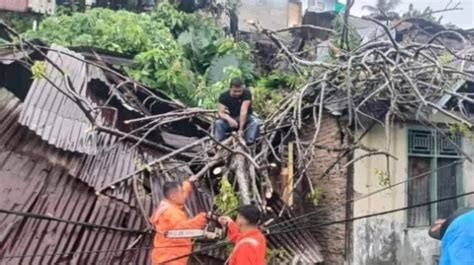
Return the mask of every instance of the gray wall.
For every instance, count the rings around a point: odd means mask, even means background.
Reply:
[[[287,27],[288,17],[288,8],[289,0],[241,0],[242,5],[239,10],[239,29],[249,31],[255,29],[251,27],[244,21],[250,19],[260,23],[260,25],[266,28],[273,29],[278,29]]]
[[[368,219],[356,221],[354,225],[355,238],[354,239],[354,265],[403,265],[407,264],[414,265],[429,265],[433,264],[433,256],[439,255],[439,242],[433,239],[428,236],[427,228],[421,228],[405,229],[406,225],[383,217],[376,217]]]

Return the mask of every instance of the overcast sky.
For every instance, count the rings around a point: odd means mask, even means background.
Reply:
[[[442,23],[445,24],[450,22],[456,25],[461,28],[466,29],[474,28],[474,0],[453,0],[453,3],[461,3],[459,7],[464,9],[459,11],[452,11],[442,13],[443,17]],[[449,0],[402,0],[402,4],[398,7],[398,11],[402,13],[408,10],[409,3],[413,3],[415,8],[420,10],[424,10],[428,6],[430,6],[432,10],[437,10],[444,9],[449,2]],[[362,6],[367,5],[373,5],[377,0],[355,0],[355,4],[350,13],[357,16],[366,15],[368,11],[362,10]],[[340,1],[344,2],[345,0]]]

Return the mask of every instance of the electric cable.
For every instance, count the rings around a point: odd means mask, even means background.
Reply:
[[[44,257],[51,256],[67,256],[69,255],[88,254],[113,253],[114,252],[125,252],[134,251],[149,250],[157,248],[166,248],[181,247],[185,247],[192,246],[192,244],[187,244],[185,245],[180,245],[169,247],[144,247],[138,248],[116,249],[99,250],[95,251],[80,251],[62,252],[54,253],[32,254],[17,255],[9,256],[0,256],[0,260],[3,259],[7,259],[28,258]]]
[[[149,250],[158,249],[170,249],[184,247],[191,247],[197,244],[182,244],[184,245],[179,245],[159,247],[141,247],[137,248],[115,249],[99,250],[93,251],[95,250],[87,251],[80,251],[60,252],[54,253],[32,254],[15,255],[9,256],[0,256],[0,260],[5,259],[31,258],[41,257],[54,256],[65,256],[72,255],[93,254],[108,253],[121,252],[125,252]],[[203,246],[203,243],[198,244]],[[212,243],[211,247],[212,246],[216,243]]]
[[[451,163],[423,173],[415,176],[380,189],[367,194],[356,199],[352,199],[348,200],[341,205],[333,206],[323,207],[302,215],[294,217],[284,221],[276,223],[265,228],[269,229],[286,224],[296,225],[300,222],[294,222],[317,214],[325,210],[334,210],[338,209],[342,207],[346,207],[347,205],[367,198],[392,188],[408,182],[428,176],[430,174],[451,166],[457,164],[464,162],[464,160],[458,160]]]
[[[78,221],[74,221],[45,215],[18,211],[4,209],[0,209],[0,213],[9,214],[31,218],[45,220],[53,221],[70,224],[87,227],[92,228],[112,230],[121,232],[125,232],[139,234],[150,234],[152,233],[140,230],[125,228],[112,226],[108,226]]]
[[[305,226],[301,226],[284,230],[276,231],[267,233],[266,235],[270,235],[283,233],[287,233],[300,230],[327,226],[344,223],[351,222],[358,220],[384,215],[407,210],[411,209],[425,206],[441,202],[459,198],[464,197],[470,195],[474,195],[474,191],[471,191],[453,196],[447,197],[418,204],[404,207],[390,210],[372,214],[365,215],[351,218],[340,220],[324,223],[317,223]]]

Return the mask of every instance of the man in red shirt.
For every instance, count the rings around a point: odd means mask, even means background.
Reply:
[[[258,228],[259,221],[260,223],[261,214],[257,207],[250,205],[246,205],[239,208],[237,218],[235,223],[230,217],[224,216],[219,218],[220,225],[227,225],[228,231],[228,237],[235,245],[233,250],[229,257],[228,262],[229,265],[264,265],[265,263],[266,241],[264,236]]]

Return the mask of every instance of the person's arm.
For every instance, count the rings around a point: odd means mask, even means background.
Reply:
[[[188,198],[189,196],[192,191],[192,185],[190,181],[184,181],[182,185],[182,190],[184,194],[185,198]]]
[[[239,135],[242,135],[245,129],[246,124],[248,117],[248,113],[250,106],[252,102],[252,96],[250,91],[249,90],[245,90],[244,89],[242,101],[243,100],[240,111],[239,130],[238,129]]]
[[[241,233],[240,233],[238,228],[235,222],[231,220],[228,223],[227,221],[228,237],[231,242],[236,243],[237,239],[241,236]]]
[[[235,243],[240,236],[241,235],[237,226],[233,220],[230,217],[226,216],[221,216],[218,220],[220,224],[224,226],[225,224],[227,227],[227,232],[229,240]]]
[[[235,128],[237,128],[238,124],[237,121],[236,121],[226,113],[226,106],[221,103],[219,103],[218,106],[218,117],[223,120],[224,120],[228,123],[230,127]]]
[[[239,134],[241,135],[243,134],[247,120],[248,116],[248,110],[250,106],[251,102],[251,100],[246,100],[244,101],[243,101],[241,106],[240,113]]]
[[[206,223],[206,214],[203,212],[196,215],[195,217],[188,219],[183,215],[176,212],[172,210],[168,210],[165,214],[167,219],[174,223],[174,225],[171,229],[199,229],[204,227]]]

